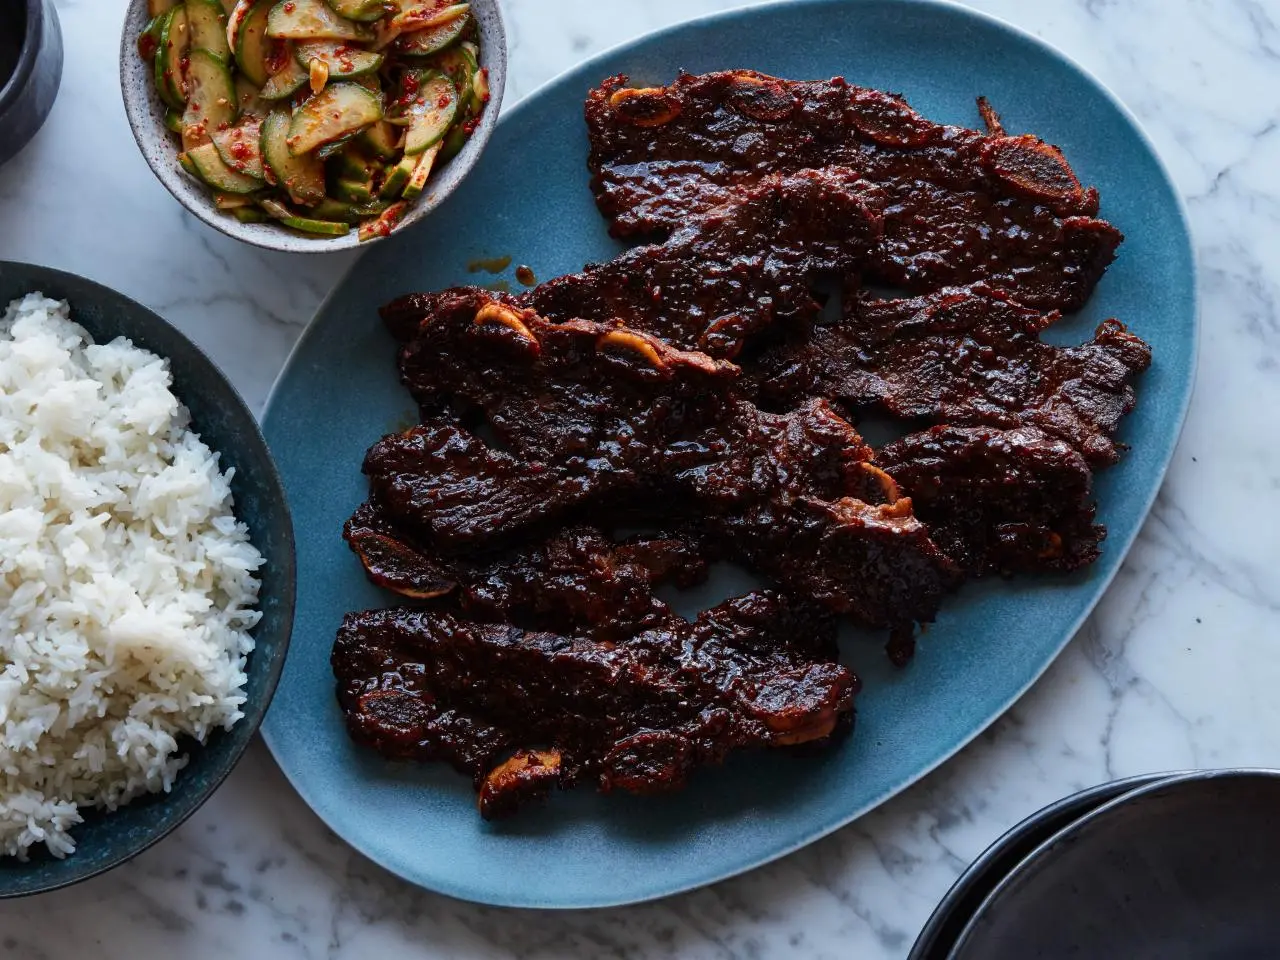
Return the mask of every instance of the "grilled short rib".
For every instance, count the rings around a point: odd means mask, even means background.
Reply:
[[[817,318],[820,306],[813,293],[814,285],[857,278],[881,238],[881,193],[844,168],[766,177],[721,207],[703,213],[675,232],[665,243],[629,249],[612,260],[548,281],[520,295],[482,294],[515,309],[529,308],[548,320],[624,321],[629,328],[660,337],[674,346],[726,359],[736,356],[746,340],[780,323],[797,328]],[[382,312],[390,327],[402,333],[438,311],[438,300],[450,292],[434,295],[413,294],[389,304]]]
[[[592,782],[599,790],[648,794],[680,789],[696,767],[718,763],[734,750],[783,747],[823,740],[849,726],[858,681],[844,666],[813,659],[786,638],[808,634],[816,645],[833,645],[834,624],[830,617],[772,594],[752,594],[707,611],[692,623],[674,616],[619,643],[603,642],[587,635],[530,632],[506,623],[483,623],[429,610],[391,609],[347,615],[331,654],[340,699],[351,735],[387,755],[404,759],[443,760],[472,775],[485,818],[505,817],[553,788]]]
[[[1112,260],[1123,234],[1098,216],[1098,192],[1083,187],[1060,151],[1033,136],[1008,136],[985,103],[986,132],[933,123],[897,96],[850,85],[840,78],[827,81],[791,81],[741,70],[681,76],[668,86],[634,89],[623,76],[607,79],[587,97],[585,112],[591,145],[589,164],[597,204],[619,238],[664,236],[768,175],[838,165],[852,169],[885,192],[884,238],[871,272],[882,283],[916,292],[981,281],[1010,290],[1027,305],[1073,311],[1083,305]]]

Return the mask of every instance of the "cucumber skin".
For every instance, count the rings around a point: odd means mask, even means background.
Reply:
[[[312,156],[297,158],[289,154],[286,142],[288,126],[290,122],[287,110],[278,107],[263,123],[261,150],[264,160],[279,184],[295,201],[304,205],[321,202],[325,196],[324,172],[323,165],[318,159]],[[273,148],[272,140],[278,141]]]
[[[161,27],[154,67],[155,80],[158,93],[167,105],[178,111],[185,111],[186,104],[185,93],[177,86],[181,79],[176,79],[170,62],[169,49],[172,32],[175,28],[175,22],[181,14],[181,22],[185,30],[186,18],[185,9],[177,5],[163,15],[165,19]]]
[[[457,90],[452,80],[442,73],[434,73],[423,77],[420,93],[425,91],[429,102],[418,109],[423,112],[414,113],[415,105],[410,107],[410,114],[414,117],[405,140],[404,152],[408,156],[420,155],[441,141],[457,118],[460,101]],[[439,107],[438,102],[448,91],[449,101],[447,107]]]
[[[337,14],[348,19],[360,22],[370,22],[378,20],[385,14],[386,10],[383,0],[326,0],[327,5]]]
[[[329,236],[341,236],[350,233],[350,224],[299,217],[289,217],[279,220],[282,225],[304,232]]]
[[[216,190],[230,193],[247,194],[255,192],[260,188],[260,183],[252,178],[232,170],[224,164],[211,141],[189,152],[188,157],[194,165],[201,179],[208,185]]]
[[[186,0],[189,33],[193,48],[206,50],[230,65],[231,60],[231,51],[227,43],[226,34],[227,17],[223,10],[220,0]],[[198,17],[208,17],[213,26],[209,37],[204,36],[202,30],[197,30]],[[212,44],[207,42],[197,43],[197,39],[207,41],[212,39]],[[197,33],[202,34],[198,39]]]
[[[359,132],[364,127],[383,118],[382,98],[355,82],[342,82],[332,85],[303,104],[293,115],[287,140],[289,151],[296,156],[308,153],[325,144]],[[326,127],[327,120],[333,118],[324,116],[336,107],[341,119],[351,126]],[[356,109],[364,110],[361,114],[354,113]]]
[[[241,26],[237,39],[237,48],[233,53],[237,67],[244,76],[260,90],[269,81],[270,77],[266,70],[264,53],[267,41],[266,31],[267,17],[273,5],[272,0],[258,0]]]

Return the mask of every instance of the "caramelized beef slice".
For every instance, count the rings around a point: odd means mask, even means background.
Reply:
[[[514,452],[537,465],[533,474],[547,483],[564,483],[575,495],[570,507],[583,508],[591,495],[575,497],[598,483],[597,503],[629,493],[705,516],[706,529],[723,541],[725,549],[781,584],[873,626],[893,626],[932,618],[943,594],[955,584],[953,566],[934,548],[906,501],[886,504],[885,486],[866,462],[871,452],[852,427],[820,400],[783,414],[764,413],[734,389],[737,368],[626,329],[578,321],[559,325],[501,305],[478,303],[471,317],[453,311],[423,322],[401,353],[404,380],[424,403],[461,402],[479,409]],[[444,525],[430,487],[439,479],[428,473],[399,482],[418,493],[409,506],[412,524],[437,530]],[[476,531],[503,529],[505,515],[489,522],[485,498],[450,507],[461,511]],[[553,497],[538,502],[544,516],[562,516],[566,508]],[[488,476],[477,476],[476,489],[487,492],[494,485]]]
[[[544,540],[492,556],[452,555],[409,537],[372,501],[364,503],[347,523],[343,534],[373,582],[410,598],[423,599],[453,594],[464,613],[479,620],[508,620],[526,627],[555,628],[592,627],[600,638],[626,634],[669,613],[652,592],[661,582],[687,588],[706,579],[707,561],[700,539],[683,533],[637,536],[616,542],[595,527],[570,527]]]
[[[980,575],[988,571],[1003,574],[1074,571],[1095,561],[1106,529],[1094,523],[1095,506],[1091,498],[1092,473],[1082,456],[1067,443],[1030,426],[1009,430],[940,426],[896,440],[881,450],[876,461],[902,488],[939,547],[969,574]]]
[[[813,285],[857,276],[880,239],[879,194],[847,170],[832,168],[765,178],[741,196],[698,217],[674,233],[666,243],[630,249],[609,262],[548,281],[525,294],[492,298],[516,309],[531,308],[547,320],[562,322],[579,319],[606,323],[620,317],[632,329],[657,336],[677,347],[702,351],[714,357],[733,358],[747,338],[780,323],[799,325],[816,319],[820,308],[812,292]],[[445,295],[410,295],[387,306],[382,313],[394,330],[413,328],[426,315],[439,313]]]
[[[665,235],[771,174],[836,165],[853,169],[885,193],[884,239],[870,271],[879,281],[918,292],[983,280],[1015,292],[1020,300],[1035,306],[1073,310],[1085,303],[1124,238],[1113,226],[1099,219],[1097,191],[1083,188],[1060,151],[1033,136],[1008,136],[999,128],[987,133],[930,122],[892,94],[850,86],[844,80],[790,82],[743,70],[696,75],[683,74],[670,86],[630,90],[625,77],[610,78],[588,96],[586,107],[593,192],[617,237]]]
[[[756,650],[740,634],[752,628],[731,609],[710,611],[694,624],[676,618],[623,644],[605,644],[585,637],[523,631],[508,624],[475,623],[446,614],[398,608],[347,615],[331,655],[344,711],[357,713],[364,741],[399,758],[413,753],[406,744],[425,728],[396,719],[387,734],[376,733],[378,715],[365,709],[370,686],[393,686],[407,703],[413,694],[432,704],[447,702],[459,716],[486,718],[473,723],[487,731],[521,731],[517,755],[480,776],[482,813],[491,816],[515,812],[521,801],[550,787],[592,780],[601,789],[648,793],[679,789],[695,767],[719,762],[732,750],[796,744],[828,737],[852,711],[857,679],[839,664],[814,662],[788,649]],[[486,757],[491,764],[490,741],[471,743],[460,725],[445,735],[425,737],[424,759]],[[765,606],[786,607],[783,599],[763,597],[751,602],[759,619]],[[724,642],[726,633],[738,644]]]
[[[736,355],[745,339],[780,322],[798,324],[815,320],[820,308],[811,291],[815,284],[857,276],[880,239],[881,222],[876,191],[867,189],[853,172],[838,167],[765,178],[741,196],[679,228],[666,243],[630,249],[608,263],[549,281],[516,299],[549,320],[563,321],[578,318],[603,322],[622,317],[629,327],[658,336],[674,345],[729,359]]]
[[[490,448],[463,428],[435,421],[379,441],[367,452],[363,468],[370,481],[370,491],[384,513],[397,525],[403,525],[421,539],[450,550],[478,542],[493,544],[559,519],[575,507],[601,498],[607,491],[626,482],[628,478],[599,472],[583,475],[570,467],[551,467]]]
[[[1150,348],[1115,319],[1102,323],[1091,341],[1075,348],[1045,344],[1039,335],[1057,316],[1039,314],[1012,301],[1007,294],[981,287],[951,289],[913,299],[880,300],[864,296],[853,297],[842,322],[815,328],[807,338],[794,338],[770,348],[756,363],[752,388],[769,404],[785,405],[807,396],[828,396],[852,408],[875,407],[898,417],[958,425],[987,424],[1000,427],[1035,426],[1074,445],[1092,464],[1109,464],[1119,459],[1114,437],[1122,419],[1136,404],[1131,380],[1150,365]]]

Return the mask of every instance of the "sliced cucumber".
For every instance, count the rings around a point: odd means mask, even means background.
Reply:
[[[327,0],[329,6],[339,15],[348,19],[367,22],[378,20],[384,16],[387,9],[384,0]]]
[[[343,178],[338,178],[334,184],[333,195],[339,200],[357,204],[365,203],[374,199],[373,183],[372,176],[364,181],[356,181]]]
[[[435,54],[453,44],[463,33],[471,22],[471,16],[469,12],[464,13],[438,25],[402,34],[395,40],[395,48],[401,54],[411,56],[427,56]]]
[[[336,172],[342,178],[359,182],[372,178],[381,165],[376,163],[368,157],[355,145],[347,145],[336,157]]]
[[[350,233],[350,225],[338,222],[291,216],[280,220],[281,225],[304,232],[321,235],[332,236],[340,236]]]
[[[283,203],[270,197],[263,197],[258,200],[260,207],[272,217],[281,220],[296,216],[296,214],[292,211]]]
[[[290,153],[287,143],[290,124],[290,114],[286,109],[278,108],[268,116],[262,127],[261,151],[266,165],[271,171],[279,185],[283,186],[294,202],[305,205],[315,204],[323,200],[326,194],[324,165],[320,159],[312,155],[296,157]]]
[[[351,223],[358,223],[362,216],[356,213],[353,204],[341,202],[327,197],[309,211],[318,219]]]
[[[199,174],[194,164],[185,152],[178,153],[178,162],[181,168],[193,178],[200,179]]]
[[[421,158],[417,157],[406,156],[389,171],[379,192],[380,199],[393,200],[401,196]]]
[[[399,131],[394,127],[383,120],[365,129],[360,135],[361,143],[381,159],[386,160],[394,159],[400,154],[399,141]]]
[[[406,106],[406,112],[411,119],[404,146],[405,155],[416,155],[439,143],[456,117],[459,101],[457,90],[451,80],[443,73],[426,73],[421,79],[417,97]]]
[[[421,155],[415,168],[402,194],[404,200],[414,200],[422,194],[433,170],[436,159],[440,153],[441,147],[437,144]]]
[[[162,14],[166,13],[177,5],[178,0],[148,0],[148,14],[152,17],[156,17]]]
[[[392,205],[374,220],[368,220],[360,225],[358,234],[360,242],[365,242],[375,239],[389,236],[403,217],[408,207],[408,203],[400,202]]]
[[[474,79],[480,68],[472,44],[464,42],[434,55],[430,63],[431,68],[446,74],[453,82],[460,95],[459,109],[465,111],[473,109],[474,91]]]
[[[231,52],[227,38],[227,18],[219,0],[187,0],[186,9],[192,48],[206,50],[218,57],[225,63],[229,63]]]
[[[227,27],[228,39],[233,51],[238,69],[251,82],[260,88],[268,82],[270,75],[267,65],[271,42],[266,33],[268,16],[274,4],[272,0],[240,0],[232,14]]]
[[[215,132],[226,129],[235,122],[238,110],[235,88],[227,64],[209,51],[198,49],[192,51],[189,58],[188,79],[189,97],[183,117],[183,149],[189,151],[194,147],[207,143]]]
[[[139,35],[136,46],[139,56],[146,62],[154,64],[160,42],[161,32],[164,23],[165,15],[161,14],[150,20]]]
[[[267,26],[267,36],[297,40],[331,39],[336,40],[371,40],[374,36],[368,28],[338,15],[322,0],[282,0],[270,10]]]
[[[189,47],[189,33],[186,12],[182,6],[177,6],[165,14],[160,30],[159,39],[154,66],[156,84],[158,92],[167,105],[180,111],[185,108],[187,97],[186,80],[183,65],[186,60]]]
[[[304,87],[309,81],[309,72],[297,62],[296,57],[291,55],[287,58],[284,68],[272,76],[263,87],[260,94],[261,98],[266,101],[275,101],[288,98]]]
[[[381,67],[385,59],[382,54],[372,53],[342,41],[321,40],[300,42],[295,45],[295,55],[301,67],[309,67],[312,61],[318,60],[326,64],[330,81],[352,79],[374,73]]]
[[[351,134],[334,141],[324,144],[315,150],[315,154],[321,161],[326,161],[333,157],[340,155],[354,138],[356,134]]]
[[[229,129],[216,132],[212,135],[212,141],[224,163],[237,173],[248,176],[260,181],[266,180],[260,146],[261,138],[262,119],[248,121]]]
[[[165,126],[169,131],[181,135],[183,128],[183,120],[181,114],[171,109],[167,109],[163,121]]]
[[[293,114],[288,139],[288,148],[295,157],[305,154],[326,143],[348,136],[381,119],[383,115],[382,101],[378,95],[357,83],[343,82],[331,86],[307,101]]]
[[[253,205],[254,201],[249,194],[236,194],[220,192],[215,192],[214,196],[215,206],[220,210],[226,211]]]
[[[252,206],[234,208],[231,213],[236,219],[242,223],[259,223],[266,222],[270,219],[262,210]]]
[[[464,124],[454,124],[440,143],[441,151],[437,158],[437,163],[442,164],[454,158],[465,146],[470,137]]]
[[[242,120],[248,118],[264,119],[270,111],[270,105],[263,101],[260,96],[260,90],[243,76],[237,76],[235,80],[235,88],[239,115]]]
[[[187,152],[188,157],[202,180],[215,189],[229,193],[248,194],[257,191],[261,186],[259,181],[234,171],[223,162],[213,143],[206,143]]]
[[[399,11],[390,21],[391,26],[404,33],[433,28],[449,23],[469,12],[470,3],[457,3],[442,8],[436,0],[400,0]]]

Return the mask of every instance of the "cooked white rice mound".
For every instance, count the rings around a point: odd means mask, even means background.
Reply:
[[[259,583],[253,574],[264,561],[231,509],[230,472],[219,472],[218,458],[188,427],[188,413],[171,392],[166,362],[122,338],[99,346],[70,317],[68,305],[33,294],[10,305],[0,321],[0,855],[22,855],[42,841],[58,857],[75,850],[69,830],[81,821],[80,806],[116,807],[145,792],[167,791],[186,762],[178,739],[185,734],[202,741],[217,727],[230,728],[242,715],[245,657],[250,651]]]

